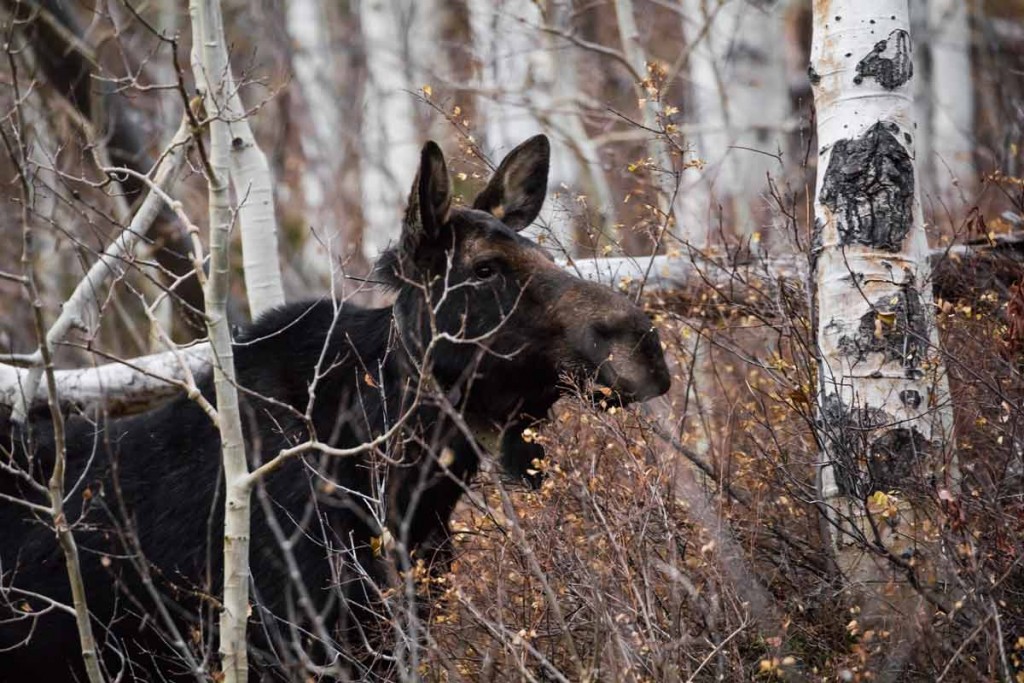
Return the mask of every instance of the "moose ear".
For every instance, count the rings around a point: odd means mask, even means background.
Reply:
[[[546,195],[550,160],[550,143],[545,135],[537,135],[520,144],[506,156],[483,191],[474,199],[473,208],[490,213],[512,229],[519,231],[531,224],[540,212]]]
[[[409,199],[402,231],[402,250],[409,255],[414,254],[423,241],[438,238],[441,227],[448,221],[452,202],[451,184],[445,160],[442,151],[435,142],[429,141],[424,146],[421,152],[420,166],[413,184]]]

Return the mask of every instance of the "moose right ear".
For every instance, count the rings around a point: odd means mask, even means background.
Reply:
[[[550,159],[550,143],[545,135],[537,135],[522,143],[510,152],[501,163],[491,179],[474,201],[473,208],[490,213],[512,229],[518,231],[530,225],[536,218],[542,208],[547,190]]]
[[[420,166],[413,184],[402,229],[401,248],[404,255],[413,256],[422,243],[438,238],[441,228],[448,221],[452,203],[451,183],[443,154],[436,142],[428,141],[424,146],[421,152]]]

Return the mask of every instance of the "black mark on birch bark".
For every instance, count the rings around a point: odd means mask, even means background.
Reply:
[[[882,410],[866,406],[852,409],[845,405],[839,397],[833,394],[825,397],[822,403],[821,412],[824,433],[836,483],[841,494],[863,500],[876,491],[907,491],[914,488],[915,473],[920,463],[925,462],[930,451],[930,444],[926,437],[913,427],[905,427]]]
[[[899,128],[895,124],[881,121],[873,125],[861,138],[840,140],[835,143],[821,189],[821,202],[833,212],[841,245],[857,243],[892,252],[900,251],[904,239],[911,229],[913,216],[914,178],[913,162],[905,147],[898,141]]]
[[[879,41],[868,55],[861,59],[856,68],[857,75],[853,79],[855,84],[861,84],[866,77],[874,78],[884,89],[893,90],[905,84],[913,75],[913,63],[911,55],[911,45],[909,32],[901,29],[896,29],[890,33],[886,40]]]
[[[912,427],[897,427],[887,430],[871,443],[867,465],[868,470],[867,495],[876,490],[888,491],[893,490],[907,491],[914,488],[915,474],[919,463],[925,462],[930,451],[930,443],[919,431]]]
[[[902,390],[899,395],[902,403],[912,410],[919,408],[922,402],[921,394],[916,390],[908,389],[906,390]]]
[[[864,362],[869,354],[883,353],[883,363],[899,363],[903,368],[906,376],[913,379],[921,375],[920,364],[927,350],[928,338],[923,304],[920,296],[911,281],[892,294],[880,298],[873,302],[870,310],[862,316],[855,334],[841,336],[837,343],[842,354]]]
[[[813,65],[808,67],[808,75],[809,81],[812,86],[817,86],[821,80],[821,76],[818,74]]]

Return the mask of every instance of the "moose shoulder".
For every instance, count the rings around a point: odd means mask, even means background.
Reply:
[[[353,674],[373,663],[366,645],[374,607],[394,568],[403,569],[413,557],[430,559],[447,552],[449,516],[479,465],[481,434],[502,434],[503,465],[513,476],[523,476],[540,449],[521,440],[522,426],[542,418],[568,386],[604,385],[625,402],[644,400],[667,392],[670,382],[657,333],[648,317],[624,296],[564,273],[540,247],[519,234],[540,212],[547,184],[549,144],[539,135],[511,151],[469,209],[454,205],[444,156],[433,142],[424,147],[398,245],[381,255],[376,273],[397,294],[394,306],[369,310],[328,300],[291,305],[264,316],[237,339],[235,357],[250,464],[255,467],[288,446],[311,440],[347,449],[389,432],[387,445],[348,458],[312,451],[272,473],[257,491],[252,537],[253,611],[250,628],[253,672],[276,670],[280,678],[297,677],[312,652]],[[82,569],[105,668],[141,679],[191,679],[180,650],[212,651],[221,559],[222,489],[218,432],[194,402],[182,397],[146,414],[102,423],[74,417],[67,426],[69,512],[82,552]],[[63,559],[52,530],[9,497],[39,501],[39,492],[12,470],[19,467],[44,482],[53,464],[53,438],[41,424],[24,431],[7,426],[0,456],[13,466],[0,470],[0,598],[0,681],[20,680],[26,671],[46,682],[83,679],[74,618],[47,600],[71,603]],[[394,551],[381,552],[382,536],[394,538]],[[202,392],[213,396],[209,377]]]

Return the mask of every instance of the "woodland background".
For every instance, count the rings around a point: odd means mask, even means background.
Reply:
[[[434,680],[556,680],[558,671],[592,671],[603,680],[871,679],[872,652],[889,650],[891,633],[866,630],[827,561],[813,494],[813,471],[822,447],[814,431],[817,377],[813,326],[804,279],[814,219],[815,123],[808,70],[812,6],[797,0],[579,0],[572,2],[402,0],[223,2],[232,67],[257,140],[270,161],[287,298],[363,290],[371,261],[397,232],[422,141],[436,138],[451,158],[456,191],[471,196],[500,157],[529,135],[545,131],[554,141],[550,202],[535,237],[582,268],[589,258],[667,256],[650,275],[661,284],[642,294],[677,369],[671,407],[680,418],[673,449],[656,439],[647,410],[595,412],[571,399],[559,404],[553,424],[534,436],[548,447],[547,482],[536,492],[514,490],[509,508],[501,481],[487,474],[457,520],[459,559],[438,583],[429,639],[418,673]],[[963,259],[954,252],[935,261],[936,312],[949,366],[964,490],[945,510],[949,547],[964,547],[945,610],[936,607],[908,667],[921,680],[1024,680],[1024,424],[1019,408],[1024,381],[1024,306],[1019,231],[1024,221],[1024,1],[911,0],[918,176],[931,247],[973,243],[981,254]],[[121,192],[97,169],[99,156],[146,172],[177,126],[190,95],[188,14],[177,2],[57,2],[44,18],[32,6],[9,0],[4,7],[5,59],[0,60],[0,130],[29,150],[35,194],[34,258],[44,309],[52,319],[87,267],[117,233],[140,189],[127,179]],[[163,267],[128,275],[102,297],[95,329],[59,349],[59,366],[77,367],[164,350],[141,314],[139,301],[191,266],[179,221],[162,214],[150,252]],[[23,258],[22,211],[9,156],[0,155],[0,271],[18,272]],[[0,279],[0,352],[25,352],[36,345],[29,303],[18,283]],[[179,343],[204,335],[186,309],[170,297],[155,313]],[[200,170],[192,167],[175,192],[189,214],[204,216],[206,195]],[[247,320],[239,255],[233,253],[233,322]],[[176,292],[195,305],[198,289],[185,279]],[[690,391],[697,367],[704,369],[701,392]],[[551,614],[550,595],[562,605],[558,624]],[[611,283],[637,293],[637,281]]]

